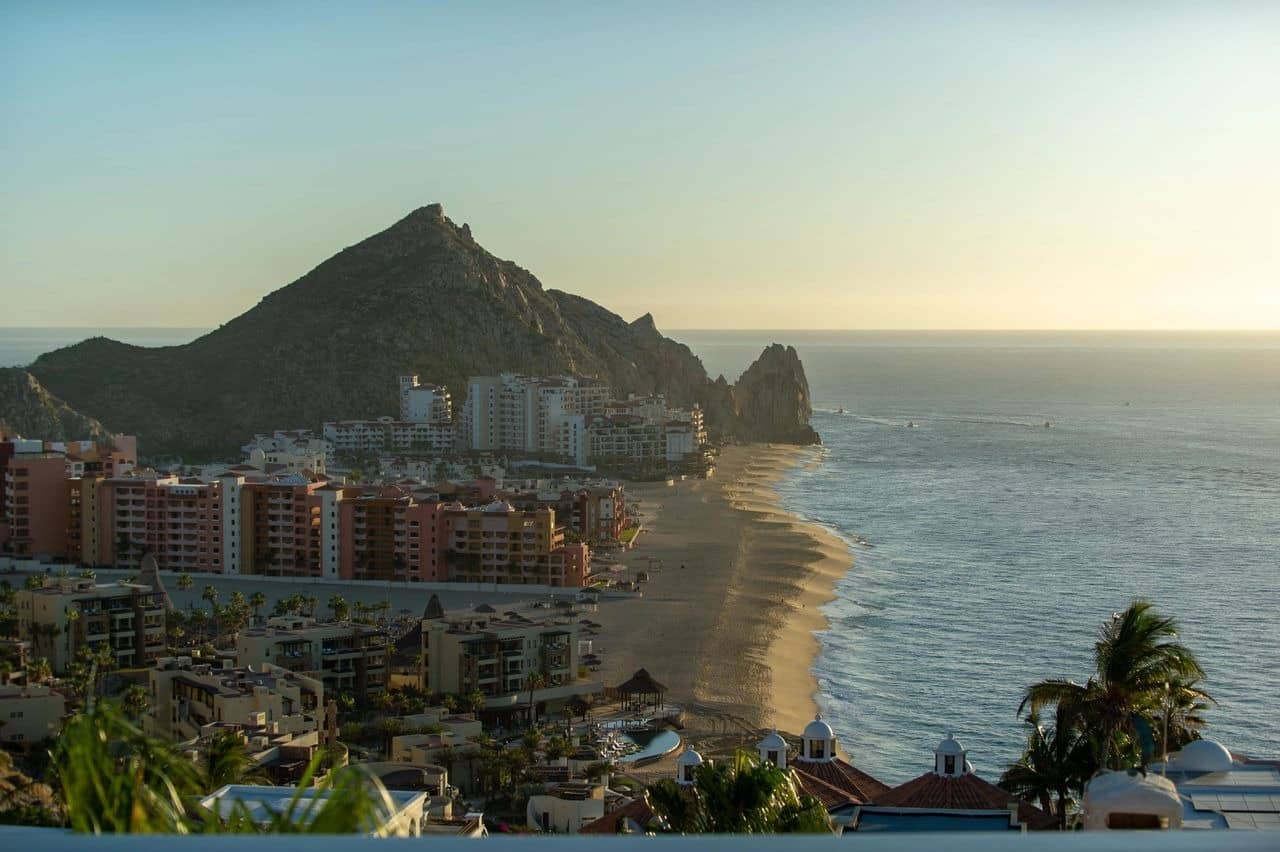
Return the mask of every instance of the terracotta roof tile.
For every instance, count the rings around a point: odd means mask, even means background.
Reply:
[[[838,758],[829,762],[808,762],[800,761],[790,764],[805,791],[816,798],[829,808],[847,803],[864,804],[877,800],[880,795],[889,791],[888,785]]]
[[[973,774],[967,774],[956,777],[942,777],[931,771],[886,792],[874,799],[877,806],[929,809],[982,810],[1005,810],[1016,797]],[[1055,828],[1057,824],[1053,816],[1024,801],[1019,801],[1019,820],[1033,830]]]
[[[645,798],[637,798],[625,805],[579,828],[579,834],[618,834],[620,826],[624,825],[627,819],[641,826],[646,826],[656,817]]]

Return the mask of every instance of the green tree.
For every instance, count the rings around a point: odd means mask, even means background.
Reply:
[[[186,591],[192,588],[194,583],[193,579],[189,573],[182,573],[177,581],[177,588],[182,591]]]
[[[212,585],[206,585],[202,591],[201,598],[212,607],[216,607],[219,599],[219,594],[216,588]]]
[[[525,679],[524,687],[529,690],[529,720],[530,724],[536,724],[536,706],[534,701],[534,697],[536,690],[546,687],[546,678],[542,673],[534,671],[530,673]]]
[[[695,770],[693,785],[686,791],[669,778],[648,787],[649,800],[654,811],[665,818],[671,831],[684,834],[731,833],[737,834],[784,833],[831,833],[830,821],[825,807],[815,799],[799,792],[790,773],[743,752],[738,752],[732,761],[705,763]]]
[[[270,784],[269,777],[263,768],[259,766],[249,753],[244,739],[238,731],[224,730],[214,735],[201,755],[200,768],[201,785],[208,794],[228,784]]]
[[[328,605],[334,620],[340,622],[349,620],[350,615],[350,606],[345,598],[339,594],[334,594],[329,598]]]
[[[1178,633],[1174,619],[1158,615],[1149,602],[1138,600],[1104,624],[1094,648],[1094,674],[1084,685],[1063,679],[1044,680],[1027,687],[1018,714],[1028,710],[1035,716],[1046,707],[1055,707],[1058,719],[1068,718],[1090,737],[1094,768],[1123,768],[1142,764],[1154,754],[1156,731],[1167,684],[1174,682],[1195,683],[1205,675],[1193,652],[1177,641]],[[1207,693],[1197,690],[1207,700]]]
[[[264,593],[260,591],[255,591],[250,597],[249,602],[252,608],[255,618],[260,617],[261,611],[266,605],[267,599]]]
[[[1078,720],[1062,710],[1052,728],[1042,727],[1034,714],[1026,720],[1029,730],[1024,752],[1017,762],[1010,765],[1000,779],[1000,787],[1021,798],[1040,802],[1041,809],[1056,816],[1061,830],[1066,828],[1068,811],[1082,791],[1092,767],[1092,754],[1088,739],[1077,725]]]
[[[122,705],[124,710],[135,722],[150,709],[150,694],[146,687],[139,684],[131,684],[125,691],[122,698]]]
[[[29,660],[26,669],[28,682],[37,684],[42,683],[51,679],[53,675],[51,666],[47,658],[40,657]]]

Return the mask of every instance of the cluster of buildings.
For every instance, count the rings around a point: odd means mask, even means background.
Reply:
[[[518,583],[558,587],[585,585],[591,574],[591,544],[617,542],[628,522],[623,486],[605,482],[515,482],[513,489],[500,489],[495,479],[430,484],[408,478],[389,485],[351,485],[283,461],[213,468],[198,476],[180,476],[137,467],[134,438],[117,437],[104,442],[55,443],[18,439],[0,440],[0,553],[20,559],[54,560],[89,566],[138,567],[144,554],[153,555],[160,569],[174,572],[416,582]]]
[[[701,409],[670,407],[662,395],[631,396],[625,401],[613,400],[610,388],[600,381],[573,376],[538,377],[508,373],[470,378],[466,401],[455,418],[449,391],[443,386],[422,384],[417,376],[400,376],[400,416],[328,421],[322,425],[322,441],[328,445],[330,464],[337,455],[418,453],[440,458],[463,453],[487,453],[536,458],[582,466],[598,461],[676,464],[700,457],[708,439]],[[271,447],[286,439],[308,448],[318,439],[312,434],[295,432],[256,437],[255,441]]]

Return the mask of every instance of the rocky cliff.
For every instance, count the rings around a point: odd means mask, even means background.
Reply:
[[[93,413],[118,430],[138,435],[148,455],[178,454],[193,459],[228,455],[254,432],[276,428],[317,427],[322,420],[393,414],[397,409],[396,375],[411,372],[451,388],[460,404],[468,376],[508,370],[529,373],[574,373],[604,379],[620,394],[662,392],[676,404],[704,403],[712,430],[731,437],[786,441],[803,432],[807,408],[794,409],[804,422],[787,422],[780,408],[765,417],[764,407],[795,395],[794,389],[768,394],[756,386],[744,408],[723,385],[709,381],[701,363],[686,346],[660,335],[649,315],[630,323],[587,299],[545,288],[531,272],[489,253],[475,242],[467,225],[456,226],[437,204],[418,209],[387,229],[333,256],[293,283],[266,296],[257,306],[189,345],[150,349],[97,338],[41,356],[29,369],[46,386],[80,410]],[[780,369],[770,374],[791,382],[795,375]]]
[[[25,437],[62,441],[103,437],[109,433],[100,422],[73,409],[62,400],[47,391],[34,376],[19,368],[0,368],[0,433],[6,434],[13,433]]]
[[[805,444],[819,443],[819,437],[809,424],[812,410],[809,388],[802,364],[795,349],[774,343],[744,372],[732,389],[737,409],[739,434],[744,440]]]

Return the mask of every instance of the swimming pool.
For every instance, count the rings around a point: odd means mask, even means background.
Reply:
[[[673,751],[679,747],[681,740],[679,735],[672,731],[636,730],[618,734],[618,738],[630,741],[640,747],[640,751],[618,758],[619,763],[636,763],[649,762]]]

